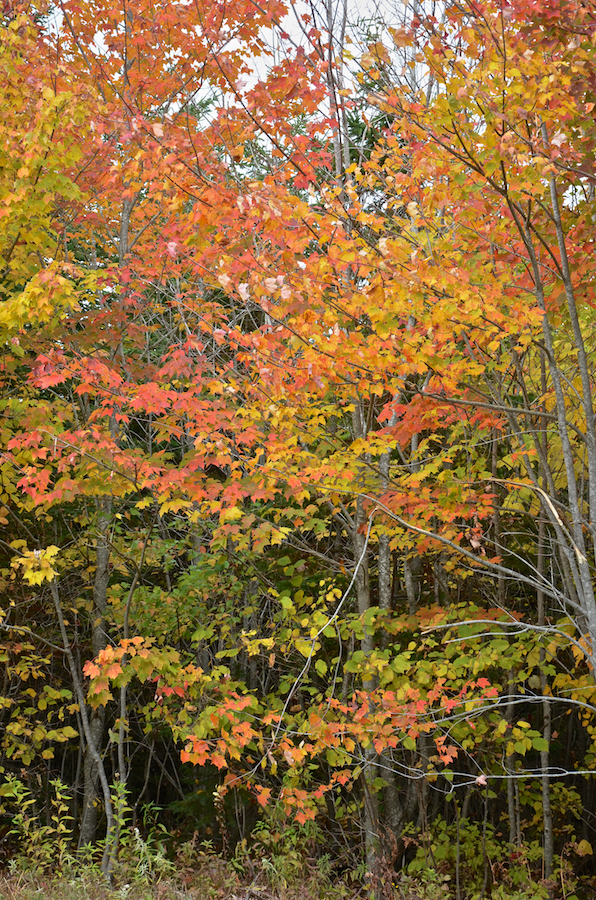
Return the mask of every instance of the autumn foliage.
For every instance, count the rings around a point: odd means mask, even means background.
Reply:
[[[2,525],[2,772],[60,770],[71,783],[83,844],[106,831],[104,870],[109,874],[119,848],[112,787],[116,778],[134,803],[185,801],[195,788],[160,795],[157,762],[174,786],[192,767],[201,795],[265,816],[280,812],[298,826],[315,819],[347,854],[344,870],[363,858],[371,892],[389,897],[395,865],[449,869],[423,855],[429,833],[462,834],[475,817],[484,821],[483,876],[470,869],[466,897],[488,889],[487,828],[508,854],[502,884],[543,892],[571,886],[573,854],[588,858],[593,828],[572,818],[590,805],[594,749],[596,433],[593,403],[596,13],[591,3],[469,3],[417,8],[348,29],[333,25],[333,0],[307,10],[276,3],[63,3],[55,7],[6,6],[0,34],[0,92],[8,115],[0,128],[1,305],[0,521]]]

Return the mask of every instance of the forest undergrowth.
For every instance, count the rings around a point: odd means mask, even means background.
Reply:
[[[544,878],[542,849],[537,841],[508,846],[492,826],[458,816],[455,829],[439,818],[427,831],[408,827],[399,848],[395,844],[377,861],[373,872],[366,871],[353,847],[342,855],[333,845],[331,837],[317,822],[288,822],[282,806],[273,807],[254,826],[249,838],[233,839],[224,810],[217,804],[216,827],[206,829],[213,837],[205,840],[197,830],[189,835],[183,828],[168,830],[163,821],[163,812],[150,803],[136,815],[122,790],[114,786],[119,851],[108,878],[101,860],[106,851],[105,840],[77,849],[68,789],[58,781],[53,781],[51,799],[44,810],[36,805],[35,796],[24,783],[13,779],[10,799],[2,807],[0,893],[2,900],[198,900],[354,900],[360,896],[384,900],[566,900],[592,900],[596,882],[582,874],[582,859],[588,860],[592,850],[587,841],[567,841],[551,879]]]

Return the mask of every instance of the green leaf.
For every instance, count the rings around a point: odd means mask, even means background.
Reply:
[[[321,676],[325,676],[327,672],[328,668],[327,663],[321,659],[317,659],[315,663],[315,669]]]

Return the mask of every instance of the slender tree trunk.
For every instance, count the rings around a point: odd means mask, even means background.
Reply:
[[[372,744],[365,749],[365,767],[363,781],[365,799],[364,804],[364,835],[367,870],[370,874],[374,891],[377,879],[379,842],[378,835],[378,799],[374,785],[377,775],[377,766],[378,756]],[[363,618],[371,607],[371,600],[366,521],[362,499],[356,500],[356,509],[352,534],[353,554],[355,563],[358,567],[356,578],[356,588],[359,614]],[[355,439],[362,439],[367,432],[360,402],[356,401],[353,417],[353,430]],[[374,638],[372,634],[365,633],[361,641],[361,649],[367,658],[374,651]],[[363,687],[366,692],[372,692],[376,686],[374,677],[368,676],[363,680]]]
[[[372,744],[365,750],[366,765],[364,782],[365,787],[364,822],[365,844],[367,868],[374,880],[377,868],[378,844],[378,801],[374,785],[377,774],[377,754]],[[357,503],[357,511],[353,536],[354,556],[356,561],[360,560],[364,555],[357,574],[356,583],[359,613],[363,617],[371,606],[368,559],[365,550],[366,534],[361,530],[366,522],[360,499]],[[374,637],[366,633],[361,641],[361,649],[367,657],[374,651]],[[373,691],[375,687],[375,678],[367,677],[363,682],[364,691]]]
[[[587,452],[589,503],[589,516],[593,538],[596,531],[596,421],[594,411],[592,393],[592,379],[589,362],[576,304],[560,210],[556,177],[551,173],[549,179],[551,205],[560,255],[563,284],[566,298],[566,303],[573,334],[582,389],[582,403],[585,420],[585,443]],[[542,123],[541,130],[545,146],[549,143],[546,125]]]
[[[384,842],[389,845],[383,850],[388,858],[392,858],[397,851],[398,842],[404,825],[404,811],[399,794],[397,776],[394,770],[392,755],[390,750],[386,750],[381,753],[381,773],[386,785],[383,791],[383,803],[389,840]],[[378,580],[379,608],[383,610],[390,610],[392,603],[392,565],[389,535],[384,533],[379,535],[378,556]],[[389,471],[390,455],[388,451],[381,456],[379,464],[381,476],[381,489],[382,493],[388,489],[389,483]],[[389,423],[394,425],[394,416]]]
[[[94,739],[94,731],[91,725],[90,710],[86,702],[83,687],[81,674],[76,664],[66,630],[64,612],[60,598],[58,582],[54,579],[50,586],[55,609],[58,619],[64,649],[71,674],[75,694],[79,707],[80,718],[86,743],[86,755],[90,757],[94,763],[95,783],[100,782],[104,803],[107,829],[105,846],[102,862],[102,871],[111,882],[114,859],[114,827],[115,823],[110,789],[103,761],[98,746]],[[98,799],[96,790],[96,805]]]
[[[495,481],[493,488],[496,497],[493,515],[493,527],[495,552],[499,557],[502,551],[501,542],[501,525],[499,505],[499,486]],[[498,474],[497,470],[498,458],[498,444],[497,433],[494,429],[492,441],[492,474],[496,478]],[[505,603],[505,580],[503,575],[500,571],[497,576],[497,601],[500,606]]]
[[[508,818],[509,820],[509,842],[516,846],[520,846],[521,842],[519,804],[519,794],[517,782],[515,775],[515,762],[516,754],[512,753],[506,756],[505,765],[506,772],[511,776],[507,781]],[[515,676],[513,670],[509,671],[508,686],[509,701],[506,710],[505,716],[508,723],[512,724],[514,717],[514,710],[513,697],[515,693]]]
[[[549,700],[543,699],[542,705],[543,719],[543,738],[548,746],[540,754],[542,774],[541,779],[541,787],[543,814],[544,857],[544,878],[548,879],[552,878],[554,867],[554,837],[550,790],[550,780],[548,775],[550,764],[550,743],[552,735],[552,726],[551,705]],[[543,513],[540,515],[538,531],[537,571],[540,579],[545,576],[545,554],[546,524]],[[544,592],[540,588],[537,592],[537,625],[543,628],[546,624]],[[540,649],[540,679],[542,696],[546,696],[547,682],[545,670],[545,650],[543,645]],[[546,396],[547,387],[545,355],[541,353],[541,385],[542,395]],[[541,431],[542,457],[547,459],[548,441],[545,419]],[[545,477],[543,485],[545,491],[547,486]],[[552,889],[548,893],[552,895]]]
[[[568,534],[563,527],[560,517],[551,501],[543,496],[543,509],[556,533],[572,574],[581,614],[585,617],[590,637],[590,649],[585,654],[592,670],[596,672],[596,603],[591,569],[584,536],[581,495],[576,475],[574,455],[568,427],[563,378],[558,366],[554,343],[548,316],[544,314],[542,318],[542,328],[550,376],[555,394],[558,428],[565,471],[569,512],[572,522]],[[559,214],[555,179],[551,183],[551,196],[564,272],[564,280],[568,311],[572,322],[582,381],[584,414],[586,418],[586,446],[588,458],[590,502],[595,500],[596,491],[596,460],[593,456],[593,445],[596,440],[593,423],[594,417],[591,397],[586,392],[591,391],[585,349],[576,311]],[[541,310],[546,313],[544,287],[538,260],[529,228],[520,222],[518,212],[514,210],[514,217],[525,242],[532,268],[536,299]],[[590,512],[592,529],[594,517]]]
[[[549,880],[552,876],[554,867],[554,837],[550,793],[550,780],[548,774],[550,763],[550,743],[552,735],[551,703],[545,698],[542,703],[543,721],[543,738],[548,745],[547,749],[540,751],[541,768],[542,770],[541,785],[543,816],[544,854],[544,877]],[[544,552],[545,524],[542,517],[539,524],[538,565],[537,566],[539,574],[544,574]],[[540,669],[541,693],[546,697],[547,679],[544,671],[545,659],[545,649],[541,646],[540,653]],[[537,599],[538,611],[538,626],[545,626],[544,598],[543,592],[539,591]]]
[[[84,784],[82,821],[80,829],[78,845],[79,849],[94,841],[97,827],[99,791],[99,770],[97,761],[103,746],[105,727],[105,706],[100,706],[89,710],[89,722],[88,731],[85,735],[86,745],[83,770]],[[97,526],[96,555],[96,569],[93,588],[93,609],[92,642],[93,654],[95,658],[106,646],[105,616],[107,605],[107,591],[109,576],[110,547],[108,534],[111,512],[111,502],[106,500],[99,503],[99,513]]]

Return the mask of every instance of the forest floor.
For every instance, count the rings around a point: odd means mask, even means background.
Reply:
[[[69,863],[62,871],[55,870],[48,872],[20,869],[13,865],[0,874],[0,900],[353,900],[365,896],[366,892],[361,885],[340,879],[331,879],[312,871],[304,871],[302,880],[298,876],[289,884],[283,876],[267,870],[237,873],[229,863],[214,854],[203,854],[192,866],[176,866],[164,871],[144,871],[138,867],[123,866],[117,868],[111,887],[95,866],[73,868]]]
[[[67,867],[65,871],[42,874],[29,871],[5,871],[0,874],[0,900],[365,900],[369,895],[365,885],[342,878],[319,877],[309,869],[305,870],[303,879],[297,878],[290,883],[284,880],[273,883],[270,873],[263,871],[241,876],[233,871],[227,862],[214,855],[207,856],[194,869],[184,868],[174,872],[162,873],[117,872],[112,886],[108,885],[98,871],[91,868],[74,871]],[[433,877],[430,883],[425,879],[406,878],[393,885],[391,892],[394,900],[452,900],[446,883],[439,884]]]
[[[83,877],[75,878],[69,876],[63,877],[56,873],[51,876],[35,876],[20,874],[0,876],[0,900],[322,900],[320,887],[312,884],[312,892],[307,885],[274,887],[264,883],[215,885],[200,877],[183,879],[170,877],[154,882],[123,882],[110,887],[97,878],[91,881]],[[360,887],[354,885],[349,891],[346,885],[342,885],[336,895],[348,900],[356,900],[366,895]]]

